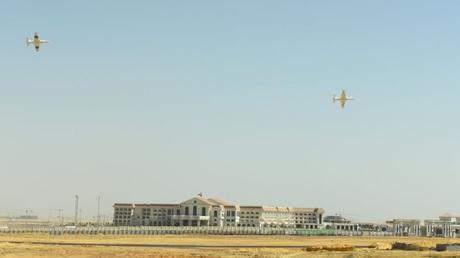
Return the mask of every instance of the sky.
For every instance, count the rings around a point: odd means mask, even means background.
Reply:
[[[458,154],[460,143],[460,72],[459,1],[356,1],[270,1],[204,1],[50,1],[5,0],[0,5],[0,215],[21,214],[26,208],[41,216],[57,216],[57,209],[63,209],[66,216],[73,216],[74,194],[79,194],[83,217],[96,216],[98,195],[102,197],[102,214],[111,215],[114,202],[157,203],[179,203],[201,192],[207,197],[220,197],[231,203],[246,205],[268,205],[324,208],[327,214],[339,213],[358,221],[383,221],[395,218],[435,218],[445,212],[460,214],[458,204],[460,169]],[[24,43],[35,31],[50,42],[37,53]],[[339,94],[342,89],[355,98],[344,110],[332,102],[332,95]]]

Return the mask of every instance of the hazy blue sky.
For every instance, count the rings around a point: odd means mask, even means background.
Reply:
[[[102,195],[104,213],[110,214],[113,202],[180,202],[202,191],[207,196],[217,196],[234,203],[315,207],[324,207],[327,213],[341,213],[358,220],[379,221],[399,217],[433,218],[444,212],[460,213],[458,203],[460,175],[460,72],[460,1],[106,1],[29,1],[7,0],[0,3],[0,215],[28,208],[39,214],[47,214],[51,209],[64,208],[67,216],[73,215],[73,195],[79,193],[84,216],[96,214],[97,195]],[[36,31],[51,42],[37,54],[32,47],[25,47],[25,39]],[[330,100],[343,88],[357,99],[343,111]]]

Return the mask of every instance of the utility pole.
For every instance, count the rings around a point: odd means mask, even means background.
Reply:
[[[100,204],[101,198],[102,197],[98,196],[98,200],[97,213],[97,224],[99,227],[101,223],[99,222],[101,222],[100,219],[101,221],[100,212]]]
[[[33,211],[29,209],[25,209],[25,224],[28,225],[29,216],[29,212],[31,212]]]
[[[78,222],[78,212],[79,212],[78,208],[79,196],[77,195],[75,195],[75,212],[74,225],[77,226]]]
[[[63,209],[56,209],[51,211],[57,211],[58,213],[57,220],[57,224],[60,226],[62,226],[64,223],[63,215],[62,215],[64,211]],[[56,222],[55,218],[54,220],[53,218],[52,224],[55,224]]]
[[[63,209],[58,209],[59,215],[58,219],[59,219],[60,226],[62,227],[64,223],[63,213]]]

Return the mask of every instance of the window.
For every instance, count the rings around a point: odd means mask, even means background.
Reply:
[[[231,216],[235,217],[233,216],[235,216],[235,211],[231,211]]]
[[[214,210],[214,217],[217,217],[217,210]]]
[[[185,207],[185,215],[189,215],[189,207]]]
[[[202,216],[207,216],[206,213],[206,208],[204,207],[202,207]]]
[[[230,211],[227,211],[227,216],[230,216]]]
[[[193,216],[197,216],[197,206],[193,206]]]

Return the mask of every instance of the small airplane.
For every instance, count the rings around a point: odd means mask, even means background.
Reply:
[[[340,101],[341,107],[342,108],[344,108],[346,103],[346,101],[350,100],[354,100],[355,99],[346,95],[345,90],[342,90],[341,96],[339,97],[338,97],[334,95],[333,98],[333,103],[337,102],[335,101]]]
[[[39,52],[40,46],[40,45],[44,43],[48,43],[48,40],[41,40],[39,37],[37,32],[34,33],[34,38],[32,39],[27,38],[26,41],[27,46],[31,45],[32,43],[35,48],[36,52]]]

